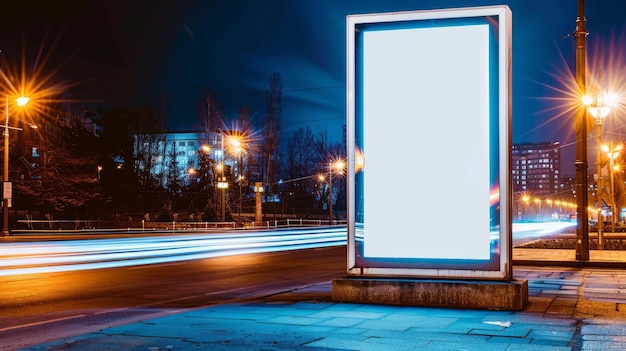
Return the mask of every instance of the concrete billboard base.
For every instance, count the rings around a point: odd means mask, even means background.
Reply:
[[[332,300],[337,302],[362,303],[411,306],[498,310],[523,310],[528,302],[528,282],[524,280],[516,280],[503,282],[494,281],[435,280],[353,277],[332,279]]]

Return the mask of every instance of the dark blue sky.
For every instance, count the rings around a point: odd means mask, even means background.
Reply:
[[[574,38],[565,38],[574,31],[578,0],[511,0],[507,1],[429,0],[269,0],[105,1],[99,2],[59,1],[46,5],[26,0],[15,6],[11,22],[0,24],[2,45],[12,42],[20,30],[30,42],[47,43],[45,49],[54,48],[56,58],[69,58],[59,73],[74,80],[91,79],[72,90],[82,98],[102,100],[92,103],[151,105],[165,99],[169,128],[177,130],[194,129],[195,119],[193,101],[200,87],[209,87],[218,92],[223,100],[225,116],[236,117],[237,107],[247,106],[257,118],[265,112],[265,94],[271,72],[281,73],[283,80],[283,129],[286,138],[298,128],[310,126],[314,132],[326,131],[332,140],[339,140],[345,119],[345,17],[351,14],[506,4],[512,9],[513,19],[513,142],[560,141],[566,145],[574,140],[570,115],[557,116],[558,111],[546,111],[561,103],[549,99],[564,96],[556,89],[564,88],[552,75],[564,76],[574,68]],[[586,0],[586,11],[589,33],[589,59],[593,61],[594,50],[609,53],[615,60],[613,66],[626,66],[626,54],[608,45],[626,41],[626,2],[613,0]],[[563,151],[565,164],[573,163],[574,148],[566,146]]]

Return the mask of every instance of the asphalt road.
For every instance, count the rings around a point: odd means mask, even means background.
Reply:
[[[9,350],[99,330],[106,327],[134,322],[151,317],[175,313],[185,309],[199,308],[240,299],[267,295],[329,280],[345,275],[346,259],[346,246],[222,257],[142,266],[39,274],[17,275],[0,277],[0,350]]]

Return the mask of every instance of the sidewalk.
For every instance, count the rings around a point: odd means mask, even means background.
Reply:
[[[330,282],[255,300],[214,306],[132,324],[105,329],[97,332],[31,347],[23,350],[144,350],[149,351],[172,350],[344,350],[527,350],[557,351],[566,350],[623,350],[626,339],[626,272],[615,268],[591,268],[563,267],[573,263],[574,251],[558,250],[514,249],[514,260],[519,261],[534,261],[534,266],[514,265],[514,278],[529,280],[529,305],[521,312],[426,308],[352,304],[332,302]],[[593,251],[590,262],[594,264],[618,264],[617,260],[622,259],[622,266],[626,265],[626,253],[611,251]]]
[[[575,250],[554,249],[529,249],[513,248],[513,261],[514,265],[522,265],[543,266],[547,264],[558,266],[585,267],[619,268],[626,269],[626,250],[615,251],[607,250],[589,250],[589,260],[584,262],[578,262],[576,259],[576,254]]]

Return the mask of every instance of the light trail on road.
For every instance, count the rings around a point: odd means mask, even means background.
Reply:
[[[540,238],[560,233],[564,233],[571,228],[575,228],[577,224],[576,222],[535,222],[531,223],[513,223],[512,227],[514,244],[518,244]]]
[[[2,244],[0,251],[0,276],[5,276],[122,267],[156,264],[234,255],[294,250],[346,245],[346,227],[336,228],[295,228],[241,233],[180,235],[127,238],[35,242],[12,243]]]
[[[322,227],[294,228],[249,232],[212,233],[181,235],[150,236],[127,238],[93,239],[34,242],[5,243],[0,246],[0,276],[6,276],[123,267],[158,264],[226,256],[346,245],[347,236],[345,227],[326,228]],[[516,242],[532,240],[564,231],[577,224],[568,222],[545,222],[541,223],[513,223],[513,237]]]

